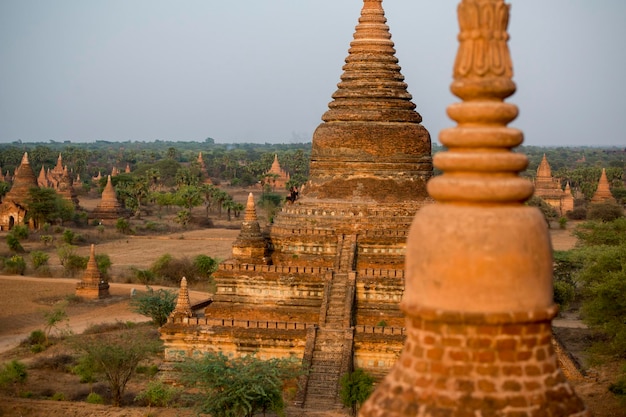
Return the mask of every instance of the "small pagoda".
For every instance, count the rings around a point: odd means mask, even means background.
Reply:
[[[101,201],[91,213],[89,217],[103,221],[115,220],[122,217],[129,217],[129,213],[118,200],[116,193],[111,180],[111,174],[107,178],[107,183],[102,193]]]
[[[568,183],[563,191],[560,179],[552,177],[551,168],[546,157],[545,153],[538,167],[535,179],[535,190],[534,195],[540,198],[556,210],[561,216],[565,215],[568,211],[572,211],[574,206],[574,198]]]
[[[276,154],[275,155],[273,162],[269,170],[265,173],[264,182],[270,186],[274,190],[284,190],[286,186],[290,180],[290,174],[281,167]]]
[[[603,167],[602,171],[601,176],[599,180],[598,186],[594,194],[591,199],[591,203],[599,203],[608,202],[617,203],[611,192],[609,182],[606,173],[606,171]]]
[[[109,284],[102,276],[98,269],[95,257],[95,245],[92,243],[90,250],[90,255],[86,269],[81,281],[77,283],[76,290],[76,296],[88,299],[100,299],[109,297]]]

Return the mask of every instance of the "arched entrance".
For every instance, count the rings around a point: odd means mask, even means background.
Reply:
[[[15,220],[13,216],[9,216],[8,230],[12,230],[13,226],[14,228]]]

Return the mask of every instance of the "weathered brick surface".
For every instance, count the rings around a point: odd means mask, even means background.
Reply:
[[[557,359],[551,343],[550,315],[533,319],[529,313],[526,322],[502,323],[497,316],[472,315],[465,317],[454,314],[437,316],[429,313],[422,317],[414,317],[408,320],[408,334],[406,344],[398,362],[372,398],[362,410],[362,415],[373,416],[455,416],[474,415],[479,412],[483,415],[518,415],[523,417],[554,415],[583,415],[585,411],[584,405],[571,389],[557,365]]]

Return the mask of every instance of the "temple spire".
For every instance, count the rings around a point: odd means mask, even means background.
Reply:
[[[615,202],[615,199],[610,191],[610,185],[607,177],[605,168],[603,168],[600,179],[599,178],[598,186],[594,194],[591,199],[592,203],[608,201]]]
[[[181,280],[180,288],[175,308],[169,316],[173,319],[177,319],[188,318],[193,317],[193,313],[191,307],[190,297],[187,285],[187,280],[185,276]]]

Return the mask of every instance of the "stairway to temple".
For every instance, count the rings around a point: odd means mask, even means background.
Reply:
[[[326,284],[329,288],[325,291],[326,297],[320,317],[320,328],[317,330],[308,378],[304,403],[304,408],[312,410],[322,410],[341,409],[342,405],[338,394],[339,390],[339,381],[342,375],[352,370],[353,342],[354,330],[352,326],[352,320],[354,297],[355,275],[354,269],[356,250],[356,235],[343,235],[338,238],[337,252],[335,266],[336,270]]]

